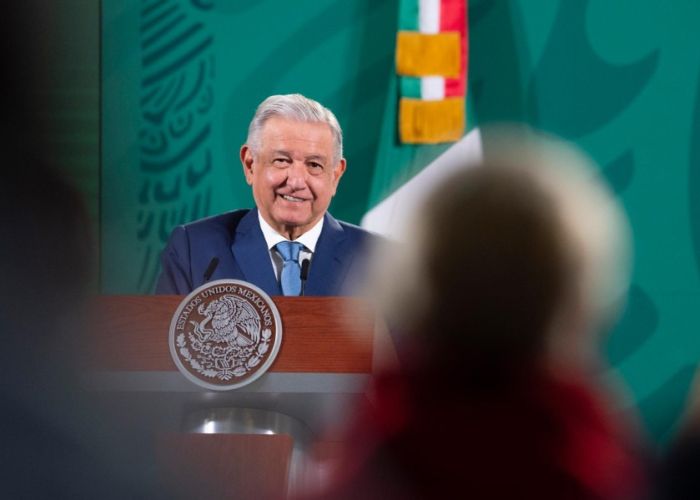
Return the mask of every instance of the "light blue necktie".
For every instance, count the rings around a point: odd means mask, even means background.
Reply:
[[[283,295],[288,296],[298,296],[301,292],[301,272],[300,265],[298,260],[300,251],[304,247],[301,243],[289,241],[284,241],[276,244],[276,249],[284,261],[280,277],[280,282]]]

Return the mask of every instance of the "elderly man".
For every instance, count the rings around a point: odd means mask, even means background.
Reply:
[[[346,167],[346,161],[342,155],[342,132],[334,114],[317,102],[298,94],[271,96],[260,104],[250,124],[247,141],[239,152],[246,180],[251,187],[257,208],[229,212],[176,227],[161,257],[162,269],[155,292],[163,294],[186,294],[209,280],[229,278],[249,281],[271,295],[341,295],[351,293],[350,288],[364,273],[364,252],[374,237],[360,228],[334,219],[327,211]]]

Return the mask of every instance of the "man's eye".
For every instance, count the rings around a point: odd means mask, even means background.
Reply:
[[[317,170],[319,171],[323,169],[323,165],[317,162],[309,162],[308,165],[310,168],[310,169],[315,171]]]
[[[273,160],[273,164],[279,166],[286,166],[289,162],[289,160],[285,158],[274,158]]]

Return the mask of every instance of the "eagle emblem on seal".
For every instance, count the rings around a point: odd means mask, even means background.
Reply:
[[[281,326],[278,312],[272,300],[254,285],[236,280],[219,280],[200,287],[183,300],[171,323],[171,354],[180,371],[193,381],[208,388],[221,389],[234,388],[249,383],[260,375],[259,371],[264,372],[274,360],[281,341]]]
[[[199,306],[198,313],[206,318],[200,322],[191,321],[194,327],[193,333],[201,343],[208,342],[223,343],[230,346],[236,345],[240,347],[247,347],[258,342],[260,337],[260,318],[252,306],[243,300],[232,295],[225,295],[220,298]],[[207,328],[210,323],[212,328]]]

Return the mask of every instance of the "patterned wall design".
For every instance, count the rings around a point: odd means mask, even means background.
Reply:
[[[605,2],[594,0],[547,2],[505,2],[491,1],[472,2],[471,12],[479,11],[471,20],[472,63],[470,69],[474,104],[480,123],[496,120],[522,121],[565,137],[583,147],[602,167],[602,172],[623,203],[633,224],[636,252],[633,284],[625,314],[606,344],[608,358],[628,384],[652,436],[665,442],[682,407],[700,354],[700,344],[695,333],[700,325],[696,312],[700,301],[697,267],[698,257],[697,152],[697,99],[699,48],[694,41],[692,24],[700,18],[700,5],[688,2]],[[498,27],[508,27],[502,37],[494,35]],[[478,45],[489,46],[490,50],[477,50]]]
[[[209,213],[212,190],[211,110],[214,104],[212,81],[215,76],[215,62],[212,47],[215,39],[196,14],[187,12],[186,6],[175,0],[151,0],[142,5],[140,28],[142,74],[140,84],[140,102],[141,124],[139,135],[141,176],[138,197],[136,239],[146,250],[139,269],[136,286],[140,290],[152,289],[159,268],[158,255],[174,225],[197,219]],[[191,0],[191,7],[203,11],[211,10],[212,4]]]

